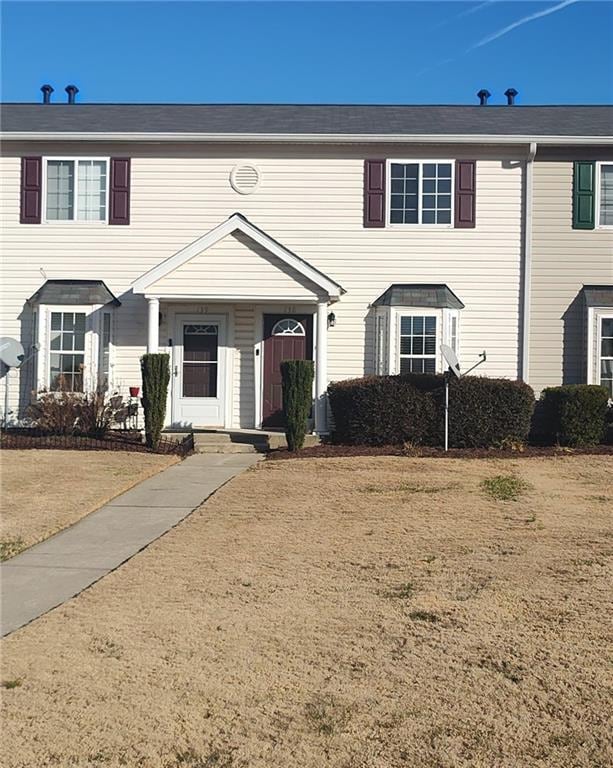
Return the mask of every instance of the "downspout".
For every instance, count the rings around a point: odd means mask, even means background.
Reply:
[[[533,164],[537,149],[537,142],[530,142],[526,161],[524,207],[524,229],[523,248],[524,252],[523,267],[523,281],[522,290],[523,294],[522,311],[522,330],[521,379],[528,384],[529,374],[530,335],[531,291],[532,236],[533,178]]]

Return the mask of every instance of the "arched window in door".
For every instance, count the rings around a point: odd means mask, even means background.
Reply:
[[[298,320],[291,318],[287,318],[280,320],[274,325],[271,336],[305,336],[306,334],[304,326]]]

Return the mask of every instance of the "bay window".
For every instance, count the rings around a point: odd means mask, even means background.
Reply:
[[[374,311],[374,371],[379,375],[412,374],[432,374],[444,372],[447,367],[442,358],[441,344],[449,345],[459,356],[460,350],[460,312],[465,306],[446,284],[393,284],[371,304]]]

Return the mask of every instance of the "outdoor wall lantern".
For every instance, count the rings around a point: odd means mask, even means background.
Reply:
[[[335,312],[330,312],[327,317],[328,324],[328,328],[332,328],[335,327],[336,323],[336,317],[334,313]]]

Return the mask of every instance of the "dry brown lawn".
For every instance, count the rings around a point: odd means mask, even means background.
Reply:
[[[3,767],[138,768],[541,768],[609,768],[613,760],[608,728],[610,705],[611,531],[613,461],[609,456],[506,460],[436,460],[386,457],[264,462],[228,484],[190,518],[84,593],[3,641]],[[508,501],[491,499],[481,482],[487,478],[492,488],[520,494]],[[517,477],[519,484],[498,482],[498,475]]]
[[[94,451],[27,450],[8,450],[0,452],[0,478],[2,497],[2,513],[0,517],[0,557],[11,556],[65,528],[132,486],[177,461],[176,457],[139,453]]]

